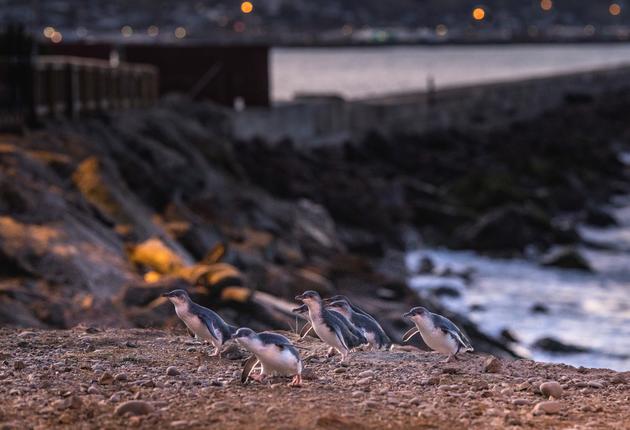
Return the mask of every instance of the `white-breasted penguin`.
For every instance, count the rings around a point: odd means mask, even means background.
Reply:
[[[225,342],[231,339],[237,328],[226,323],[218,314],[211,310],[193,302],[188,294],[185,290],[178,289],[161,295],[169,299],[174,305],[177,316],[181,319],[189,330],[198,338],[209,341],[214,346],[215,350],[211,355],[214,356],[220,355],[221,348]]]
[[[307,305],[310,319],[313,329],[320,339],[330,347],[329,354],[334,350],[338,351],[341,355],[341,360],[344,361],[352,349],[368,342],[363,335],[355,329],[356,335],[351,331],[349,322],[340,315],[325,308],[321,298],[317,292],[309,290],[294,298],[301,301]]]
[[[328,309],[339,312],[351,322],[356,327],[361,331],[369,343],[372,349],[390,349],[392,345],[392,342],[380,325],[375,319],[354,311],[349,302],[345,298],[337,301],[332,302],[327,305]]]
[[[453,322],[446,318],[440,315],[432,313],[423,307],[415,307],[402,316],[411,320],[415,325],[417,329],[415,333],[419,333],[424,341],[431,349],[443,354],[448,354],[447,362],[452,359],[456,359],[456,355],[460,352],[465,352],[474,350],[469,340]]]
[[[244,371],[242,382],[245,382],[248,377],[261,382],[268,376],[294,376],[290,386],[299,386],[302,382],[302,377],[303,363],[296,348],[286,337],[279,334],[268,332],[257,333],[248,328],[239,328],[234,335],[235,341],[253,354],[262,365],[262,369],[260,374],[256,375],[251,374],[255,366],[255,363],[249,365]]]

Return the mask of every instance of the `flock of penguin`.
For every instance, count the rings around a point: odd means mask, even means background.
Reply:
[[[291,386],[301,386],[303,363],[296,345],[283,335],[270,332],[256,332],[248,327],[238,328],[227,323],[216,313],[211,310],[193,302],[185,290],[178,289],[162,295],[173,303],[177,315],[197,338],[210,342],[214,347],[213,356],[219,355],[223,344],[232,338],[252,354],[245,364],[241,381],[245,382],[249,379],[262,382],[269,376],[293,376]],[[293,310],[297,314],[302,314],[309,321],[300,333],[305,337],[311,330],[329,347],[328,356],[338,352],[341,356],[341,361],[345,361],[351,351],[363,346],[375,350],[391,350],[392,342],[377,321],[369,314],[350,302],[347,297],[338,295],[324,300],[316,291],[307,291],[294,298],[304,304]],[[447,361],[454,360],[459,352],[473,351],[473,347],[468,339],[455,324],[443,316],[433,313],[422,307],[415,307],[403,315],[416,325],[403,336],[404,342],[419,333],[426,344],[435,351],[448,355]],[[252,373],[259,363],[262,370],[257,374]]]

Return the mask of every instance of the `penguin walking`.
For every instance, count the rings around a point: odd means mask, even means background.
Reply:
[[[469,340],[455,324],[448,319],[440,315],[432,313],[423,307],[415,307],[402,316],[411,320],[415,324],[416,329],[409,338],[419,332],[424,341],[431,349],[443,354],[449,355],[446,362],[457,359],[456,355],[460,352],[475,351]]]
[[[178,289],[161,295],[167,298],[174,305],[177,316],[182,320],[190,332],[200,339],[209,341],[214,346],[215,350],[211,355],[216,356],[220,355],[221,349],[225,342],[231,339],[237,328],[226,323],[218,314],[211,310],[193,302],[188,294],[185,290]]]
[[[268,332],[257,333],[249,328],[239,328],[233,337],[238,344],[242,346],[254,355],[256,360],[248,360],[241,379],[245,383],[248,377],[262,383],[267,376],[294,376],[290,386],[300,386],[302,382],[302,376],[303,364],[298,351],[292,343],[285,337],[279,334]],[[258,361],[263,365],[260,374],[256,375],[251,374]]]
[[[340,301],[346,301],[355,313],[361,314],[375,321],[376,321],[374,317],[365,311],[361,308],[350,301],[347,296],[341,295],[336,295],[329,298],[324,299],[324,303],[328,304],[333,302]]]
[[[330,347],[329,351],[329,355],[336,350],[341,354],[341,361],[345,361],[350,351],[355,348],[368,342],[361,333],[353,334],[347,321],[340,315],[325,308],[320,296],[317,292],[309,290],[298,296],[296,296],[296,300],[302,301],[308,307],[309,317],[313,329],[320,339]]]
[[[392,345],[392,342],[380,325],[375,319],[364,314],[355,312],[348,301],[344,299],[332,302],[326,307],[329,309],[338,312],[348,319],[351,323],[361,331],[370,345],[372,350],[377,349],[390,349]]]

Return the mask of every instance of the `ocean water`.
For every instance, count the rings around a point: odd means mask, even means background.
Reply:
[[[630,44],[573,44],[569,45],[502,45],[446,46],[366,47],[305,48],[274,48],[271,53],[271,75],[272,97],[275,101],[291,100],[298,93],[320,93],[337,94],[352,99],[396,93],[425,90],[430,76],[437,89],[476,83],[511,80],[591,69],[606,66],[630,64]]]
[[[630,371],[630,197],[617,200],[612,211],[620,222],[618,227],[603,229],[582,226],[579,230],[583,237],[611,248],[604,251],[585,247],[581,248],[596,273],[585,273],[578,271],[543,267],[531,261],[494,259],[477,255],[473,252],[438,249],[421,249],[408,254],[407,263],[412,273],[416,272],[421,258],[426,255],[435,261],[439,269],[449,267],[459,270],[470,268],[474,269],[473,280],[469,285],[455,277],[445,278],[423,275],[413,276],[409,282],[421,294],[427,294],[430,289],[440,285],[448,285],[461,292],[461,297],[442,300],[448,307],[467,315],[489,334],[498,335],[502,329],[509,329],[519,340],[518,348],[523,354],[540,361],[561,362],[576,366],[600,367],[623,371]],[[532,348],[532,343],[543,337],[552,337],[564,342],[589,348],[592,352],[576,354],[552,354]],[[548,314],[532,313],[532,305],[542,303],[550,310]],[[471,311],[472,305],[482,305],[482,310]]]

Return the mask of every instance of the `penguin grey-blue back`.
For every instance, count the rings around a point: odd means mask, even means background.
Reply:
[[[329,309],[339,312],[345,317],[349,319],[351,323],[361,331],[373,349],[391,349],[392,343],[390,339],[377,321],[373,318],[364,314],[355,312],[353,309],[351,304],[345,299],[331,302],[328,306]]]
[[[214,356],[220,355],[221,349],[225,342],[231,339],[237,328],[226,323],[218,314],[211,310],[193,302],[188,294],[185,290],[178,289],[161,295],[173,303],[177,315],[194,335],[199,338],[211,342],[215,349],[211,355]]]

